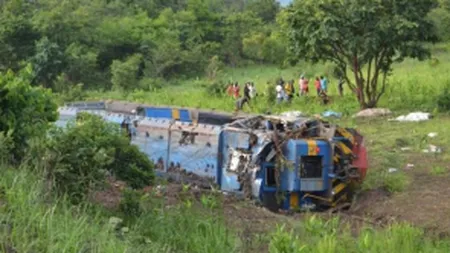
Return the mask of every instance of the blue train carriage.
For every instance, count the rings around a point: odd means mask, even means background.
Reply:
[[[170,174],[196,175],[214,183],[217,175],[218,139],[220,131],[220,126],[200,124],[194,125],[188,123],[166,119],[146,118],[139,122],[137,128],[137,134],[133,138],[132,143],[138,145],[143,152],[155,163],[158,171]]]
[[[114,106],[107,106],[102,112],[100,107],[79,105],[79,111],[87,111],[100,115],[107,121],[120,123],[127,119],[127,124],[136,130],[131,138],[132,143],[138,146],[157,166],[157,171],[161,175],[196,175],[201,178],[216,182],[222,191],[235,192],[251,192],[254,198],[258,199],[267,207],[275,209],[290,209],[334,206],[341,201],[345,201],[350,183],[347,171],[351,168],[355,147],[355,132],[332,126],[315,119],[266,116],[243,116],[237,118],[229,114],[192,109],[143,105],[130,103],[115,102]],[[367,168],[365,159],[359,159],[358,166]],[[276,144],[275,136],[283,141]]]

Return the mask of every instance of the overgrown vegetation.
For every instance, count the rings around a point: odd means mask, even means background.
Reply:
[[[318,252],[322,253],[335,252],[372,252],[376,253],[393,252],[447,252],[450,248],[450,241],[440,242],[428,239],[424,235],[424,231],[406,224],[395,224],[383,230],[363,229],[361,233],[357,238],[353,237],[348,229],[340,227],[339,219],[335,218],[327,221],[325,221],[312,215],[305,223],[296,230],[290,231],[281,226],[274,234],[270,246],[270,253],[285,253]]]
[[[64,128],[56,127],[50,130],[49,135],[32,146],[30,162],[31,166],[47,172],[46,178],[58,192],[70,195],[75,201],[79,201],[88,193],[103,183],[109,174],[118,179],[124,181],[134,188],[141,188],[151,184],[154,177],[152,164],[148,157],[141,153],[137,146],[131,145],[128,139],[118,126],[106,122],[99,117],[89,114],[81,114],[76,122],[71,122]]]

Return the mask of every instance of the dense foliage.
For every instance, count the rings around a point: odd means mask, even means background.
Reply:
[[[0,132],[11,137],[11,145],[8,146],[8,153],[10,153],[9,161],[20,161],[24,156],[25,151],[31,138],[44,135],[51,123],[57,119],[57,106],[53,101],[51,91],[38,87],[33,87],[30,85],[32,77],[32,70],[29,66],[16,73],[9,71],[0,75]]]
[[[221,61],[234,66],[250,61],[270,63],[279,63],[285,51],[284,38],[274,29],[276,16],[280,8],[276,0],[232,0],[228,1],[206,0],[161,1],[157,0],[108,1],[100,0],[48,0],[32,1],[9,0],[0,2],[1,15],[0,22],[0,69],[19,69],[24,62],[32,62],[34,71],[34,83],[61,90],[65,90],[78,83],[84,83],[87,88],[109,88],[113,86],[125,89],[146,88],[155,80],[205,74],[209,60],[216,56]]]
[[[116,125],[104,122],[101,118],[88,114],[83,114],[76,123],[71,121],[66,128],[52,128],[49,137],[32,146],[31,153],[33,165],[46,170],[48,182],[53,183],[52,188],[63,194],[69,194],[74,201],[79,201],[90,191],[105,182],[106,176],[110,174],[128,183],[132,188],[141,188],[151,184],[154,177],[153,170],[153,165],[145,154],[141,153],[136,145],[131,145],[129,141]]]

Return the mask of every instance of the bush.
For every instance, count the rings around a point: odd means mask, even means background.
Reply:
[[[33,77],[31,67],[29,66],[16,74],[11,71],[0,75],[0,132],[9,133],[12,139],[11,154],[11,160],[18,163],[24,156],[30,139],[45,135],[50,122],[54,122],[57,118],[57,105],[53,102],[53,98],[50,90],[44,89],[40,87],[32,87],[30,83]]]
[[[67,193],[75,203],[80,201],[85,195],[103,182],[108,172],[132,186],[137,188],[151,183],[154,177],[153,172],[153,166],[148,157],[139,152],[138,148],[131,145],[128,140],[120,131],[118,126],[105,122],[99,117],[87,114],[81,114],[76,123],[70,122],[65,129],[53,128],[49,133],[49,137],[41,142],[35,144],[30,151],[31,161],[47,171],[47,179],[54,183],[52,188],[62,194]]]
[[[450,111],[450,83],[447,83],[447,84],[444,90],[438,95],[437,100],[437,105],[439,110],[444,112],[445,111]]]
[[[132,218],[136,218],[141,215],[142,211],[140,204],[140,201],[143,194],[134,190],[127,189],[122,192],[122,198],[120,204],[119,203],[119,208],[122,213],[128,217]]]
[[[140,67],[142,60],[142,55],[136,54],[129,57],[124,61],[114,60],[111,65],[111,72],[112,76],[111,81],[114,89],[124,90],[128,90],[133,89],[138,87],[139,83],[139,75]]]

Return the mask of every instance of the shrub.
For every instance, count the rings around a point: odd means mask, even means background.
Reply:
[[[10,132],[12,140],[11,155],[13,161],[18,162],[23,158],[31,138],[45,135],[50,123],[57,119],[57,106],[53,101],[52,95],[49,90],[38,87],[33,87],[30,85],[32,77],[32,71],[30,66],[16,74],[11,71],[0,75],[0,132]]]
[[[404,190],[408,185],[409,183],[409,179],[404,173],[400,172],[397,172],[393,173],[389,173],[385,175],[383,185],[385,189],[392,193],[396,192],[400,192]]]
[[[49,133],[49,137],[41,142],[34,145],[29,154],[34,157],[34,164],[46,170],[48,179],[55,184],[51,187],[60,193],[67,193],[73,201],[78,202],[91,190],[103,182],[108,172],[132,186],[137,188],[151,183],[153,179],[153,166],[147,156],[143,155],[135,146],[131,146],[128,139],[121,132],[118,126],[105,122],[99,117],[87,114],[81,114],[76,123],[70,122],[65,129],[53,128]]]
[[[140,204],[140,201],[143,194],[134,190],[127,189],[122,192],[122,197],[121,201],[119,205],[119,208],[122,213],[128,217],[136,218],[137,217],[141,215],[142,211]]]
[[[437,100],[437,105],[439,110],[442,111],[450,111],[450,83],[447,83],[447,84],[443,91],[438,95]]]

